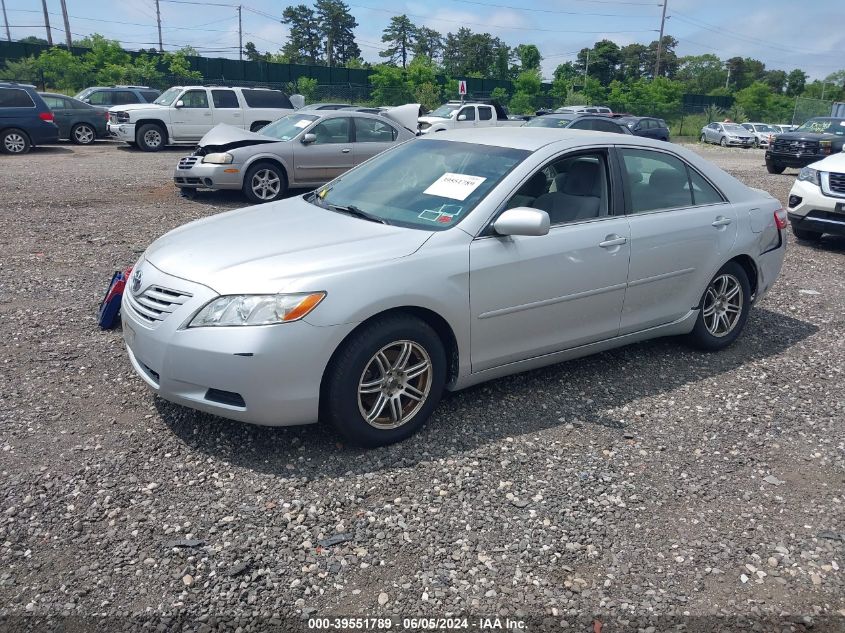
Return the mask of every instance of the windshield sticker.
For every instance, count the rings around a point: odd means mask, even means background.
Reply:
[[[441,215],[437,218],[437,222],[443,224],[452,222],[455,216],[447,214],[439,214]]]
[[[466,199],[472,192],[487,179],[483,177],[446,172],[427,188],[423,193],[430,195],[449,198],[462,201]]]
[[[440,212],[444,215],[455,216],[460,215],[461,211],[463,210],[463,206],[459,205],[451,204],[445,204],[440,207]]]
[[[305,128],[313,121],[306,119],[298,121],[293,125],[298,128]]]
[[[439,211],[431,210],[426,209],[419,214],[417,218],[421,219],[434,222],[438,221],[441,214]]]

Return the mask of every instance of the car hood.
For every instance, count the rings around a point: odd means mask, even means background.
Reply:
[[[777,139],[793,140],[798,141],[804,141],[808,140],[819,141],[825,140],[832,141],[844,138],[833,134],[806,132],[798,132],[794,131],[792,132],[788,132],[777,134]]]
[[[198,147],[208,150],[219,151],[223,151],[251,145],[270,143],[283,143],[291,141],[281,141],[280,139],[261,134],[258,132],[252,132],[232,125],[221,123],[214,127],[199,140]]]
[[[827,157],[808,166],[821,171],[845,172],[845,152],[838,152]]]
[[[207,286],[220,294],[270,293],[306,290],[320,290],[321,277],[354,268],[367,267],[410,255],[420,248],[433,232],[379,224],[322,208],[307,202],[300,196],[281,201],[234,210],[190,223],[165,234],[146,250],[145,259],[165,273]]]
[[[425,116],[421,116],[423,117],[418,117],[418,122],[421,123],[430,123],[428,124],[442,123],[446,121],[452,120],[451,118],[443,117]]]
[[[131,112],[141,110],[158,110],[162,109],[165,110],[170,107],[151,103],[135,103],[133,104],[128,104],[112,106],[109,109],[110,112]]]

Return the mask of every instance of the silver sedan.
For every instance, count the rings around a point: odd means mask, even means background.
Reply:
[[[300,111],[277,120],[255,133],[222,123],[203,136],[195,153],[180,159],[174,172],[174,184],[189,196],[198,189],[216,190],[225,189],[242,190],[249,200],[256,203],[269,202],[283,197],[290,187],[314,187],[326,182],[398,143],[414,138],[415,134],[407,126],[415,127],[420,105],[411,104],[387,110],[378,115],[359,112],[327,110]]]
[[[723,123],[713,122],[702,128],[700,138],[701,143],[717,143],[724,147],[729,146],[738,146],[747,148],[753,146],[755,139],[753,135],[745,128],[741,125],[735,123],[725,122]]]
[[[131,364],[150,389],[169,401],[236,420],[263,425],[292,425],[327,420],[349,441],[371,446],[399,441],[415,431],[430,417],[444,390],[458,390],[480,382],[655,337],[683,335],[698,348],[720,350],[734,342],[744,328],[752,305],[776,282],[785,254],[785,213],[776,199],[746,186],[689,150],[650,139],[606,133],[532,128],[497,128],[448,132],[396,146],[312,193],[210,217],[171,231],[153,243],[136,264],[122,302],[123,332]]]

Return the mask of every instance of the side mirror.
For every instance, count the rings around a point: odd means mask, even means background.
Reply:
[[[90,104],[90,98],[86,97],[87,98],[83,98],[81,101],[87,104]]]
[[[492,225],[495,232],[500,235],[542,236],[548,234],[550,226],[550,221],[548,213],[542,210],[525,207],[518,207],[504,211]]]
[[[316,142],[317,139],[316,134],[312,133],[306,133],[302,138],[301,142],[305,145],[311,144]]]
[[[463,121],[467,120],[467,118],[465,114],[461,114],[457,116],[457,121]]]
[[[174,105],[175,105],[176,108],[180,108],[184,107],[184,101],[180,99],[181,100],[177,100]]]

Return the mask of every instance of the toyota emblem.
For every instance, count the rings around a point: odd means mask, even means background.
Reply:
[[[136,269],[133,274],[132,277],[131,289],[134,294],[138,293],[141,287],[142,276],[142,272],[140,269]]]

